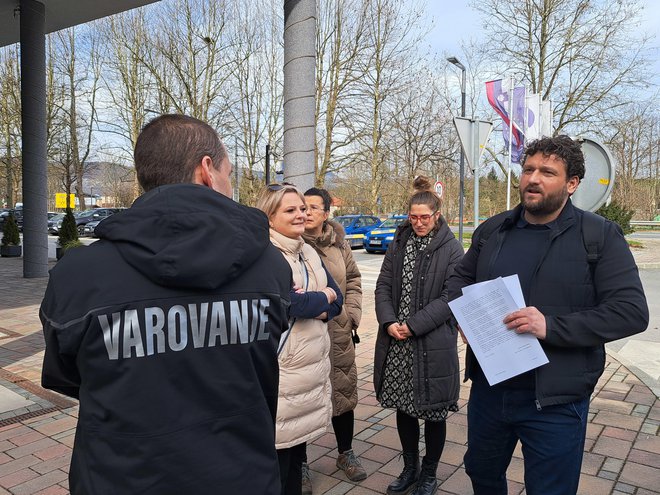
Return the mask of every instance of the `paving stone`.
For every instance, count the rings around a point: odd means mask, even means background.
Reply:
[[[606,459],[602,466],[602,470],[614,473],[619,473],[623,466],[624,462],[622,459],[612,458],[611,457]]]
[[[47,437],[41,433],[33,430],[25,434],[8,439],[16,446],[20,446],[28,444],[41,439]]]
[[[624,494],[634,494],[636,489],[634,486],[619,482],[618,484],[617,482],[614,488],[615,492],[614,493],[618,492]]]
[[[603,495],[609,493],[614,485],[613,481],[589,475],[581,474],[577,495]]]
[[[57,442],[47,437],[30,443],[13,449],[8,450],[6,453],[11,456],[17,458],[25,456],[42,450],[57,444]]]
[[[42,490],[38,491],[33,495],[66,495],[70,492],[65,488],[59,485],[54,485]]]
[[[16,486],[12,490],[13,495],[31,495],[38,491],[55,485],[67,478],[67,474],[59,470],[55,470],[32,480]]]
[[[654,467],[646,466],[628,461],[625,465],[620,476],[619,481],[639,487],[645,488],[649,490],[658,490],[659,486],[658,468]]]
[[[0,486],[11,489],[11,488],[21,484],[31,479],[39,477],[39,474],[27,468],[14,472],[5,476],[0,478]]]
[[[67,415],[63,415],[65,416],[59,418],[52,422],[41,425],[35,426],[34,425],[34,429],[40,432],[45,435],[49,436],[66,431],[71,430],[75,428],[78,420]]]
[[[597,475],[601,468],[605,460],[605,456],[599,454],[595,454],[590,452],[585,452],[584,455],[581,470],[581,472],[586,474],[593,475]]]
[[[397,450],[381,446],[382,445],[374,445],[363,453],[361,457],[375,461],[384,464],[391,461],[395,457],[399,455],[399,450]]]
[[[27,455],[29,456],[22,457],[0,465],[0,477],[2,477],[12,473],[31,466],[38,463],[39,459],[31,455]]]
[[[619,459],[625,459],[632,446],[632,442],[604,436],[601,436],[591,450],[594,453],[601,454],[607,457],[613,457]]]
[[[64,455],[57,457],[33,465],[29,468],[41,474],[45,474],[56,469],[60,469],[68,467],[70,463],[70,456],[71,452],[69,450],[68,455]]]
[[[615,413],[608,411],[599,411],[593,420],[593,423],[600,424],[607,426],[611,426],[638,431],[644,421],[641,418]]]
[[[607,399],[599,397],[593,398],[590,404],[590,408],[598,409],[600,411],[608,411],[617,413],[622,414],[629,414],[633,411],[635,404],[618,400]]]
[[[652,452],[656,454],[660,454],[660,437],[648,435],[640,434],[638,438],[634,444],[634,448],[645,451]]]
[[[607,426],[602,431],[602,435],[609,437],[630,441],[634,441],[637,436],[637,431],[618,428]]]

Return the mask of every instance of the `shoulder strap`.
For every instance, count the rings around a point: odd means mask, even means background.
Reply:
[[[602,216],[586,211],[582,215],[582,237],[584,246],[587,253],[587,258],[592,276],[593,277],[596,266],[601,256],[605,235],[605,220]]]
[[[504,217],[500,220],[496,221],[492,220],[484,225],[481,230],[478,245],[478,250],[481,251],[482,247],[485,245],[489,238],[492,233],[499,229],[504,221]]]

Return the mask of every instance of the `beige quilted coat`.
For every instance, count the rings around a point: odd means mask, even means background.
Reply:
[[[279,356],[280,376],[276,424],[276,449],[282,449],[292,447],[315,439],[325,433],[330,422],[332,410],[331,404],[330,363],[329,357],[330,343],[326,323],[316,319],[297,319]],[[312,247],[299,240],[288,238],[270,229],[271,242],[282,252],[292,269],[294,283],[299,287],[305,287],[305,273],[301,265],[301,254],[307,269],[308,281],[307,291],[321,290],[327,286],[327,278],[319,257]]]

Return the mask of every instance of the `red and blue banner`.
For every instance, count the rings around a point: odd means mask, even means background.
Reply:
[[[513,138],[511,149],[511,162],[515,163],[519,163],[523,153],[524,147],[525,105],[526,91],[525,87],[516,87],[511,91],[504,91],[502,85],[502,80],[494,80],[486,82],[486,91],[488,100],[490,104],[502,119],[504,125],[502,129],[504,141],[508,149],[510,132]],[[509,108],[511,108],[512,103],[513,125],[510,131],[511,122],[509,116]],[[510,103],[510,93],[513,101]]]

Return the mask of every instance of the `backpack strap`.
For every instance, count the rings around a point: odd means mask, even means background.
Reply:
[[[492,220],[486,223],[480,232],[480,235],[477,247],[479,253],[483,247],[487,242],[492,233],[498,230],[504,221],[505,219],[504,217],[499,221]]]
[[[584,210],[582,218],[581,233],[586,252],[591,274],[593,279],[596,266],[602,254],[605,236],[605,219],[601,216]]]

